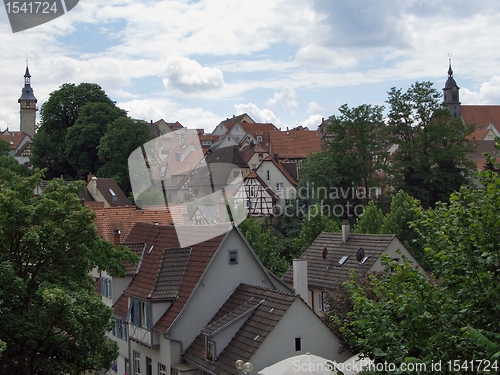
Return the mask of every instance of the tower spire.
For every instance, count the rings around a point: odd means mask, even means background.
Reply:
[[[450,110],[452,117],[457,118],[461,118],[461,110],[459,96],[459,88],[453,76],[453,71],[451,63],[451,55],[449,52],[448,57],[449,61],[448,76],[447,80],[443,89],[444,101],[448,106]]]
[[[29,71],[27,57],[26,59],[26,70],[24,76],[24,87],[22,90],[22,94],[18,101],[20,105],[20,131],[30,135],[30,136],[34,138],[35,132],[36,112],[37,110],[36,106],[37,100],[34,95],[30,80],[31,78]]]

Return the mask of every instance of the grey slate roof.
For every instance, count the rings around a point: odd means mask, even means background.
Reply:
[[[322,232],[300,257],[300,259],[307,259],[308,284],[311,286],[328,288],[333,287],[346,280],[351,269],[362,269],[356,258],[356,254],[359,248],[363,248],[365,256],[370,256],[363,265],[362,268],[366,270],[371,268],[375,262],[387,248],[396,237],[392,235],[360,234],[355,234],[351,233],[345,244],[342,241],[342,233],[334,233]],[[293,266],[282,277],[283,281],[290,284],[293,284]],[[344,256],[349,256],[343,266],[339,266],[339,260]],[[323,259],[323,250],[326,246],[329,259]]]
[[[183,358],[210,373],[220,375],[239,374],[234,364],[236,360],[241,359],[245,362],[250,360],[252,356],[283,316],[294,301],[296,296],[292,294],[266,288],[244,284],[240,284],[197,338],[185,352]],[[204,359],[201,354],[205,349],[205,336],[223,328],[240,319],[247,319],[239,330],[213,363]]]

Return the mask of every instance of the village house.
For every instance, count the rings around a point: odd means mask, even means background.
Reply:
[[[332,360],[343,361],[352,354],[347,352],[339,353],[340,347],[339,340],[291,289],[262,265],[242,235],[236,227],[227,226],[227,232],[208,240],[212,226],[189,227],[191,235],[201,241],[187,248],[180,248],[174,227],[137,222],[123,243],[138,254],[140,260],[136,265],[126,264],[126,278],[112,277],[103,272],[98,282],[98,291],[102,294],[104,302],[114,309],[115,328],[108,335],[119,344],[119,357],[111,369],[110,374],[206,375],[239,374],[233,361],[239,359],[252,362],[256,371],[293,355],[313,352]]]
[[[348,279],[351,270],[373,272],[385,270],[385,265],[382,264],[381,255],[385,254],[401,263],[404,256],[423,271],[419,264],[396,236],[392,235],[350,233],[350,226],[348,221],[343,221],[342,226],[342,233],[336,233],[322,232],[294,263],[292,267],[283,275],[282,280],[290,286],[296,288],[296,292],[300,294],[317,315],[322,316],[327,309],[326,296],[332,289]]]

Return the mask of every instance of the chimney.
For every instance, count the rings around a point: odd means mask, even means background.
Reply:
[[[91,178],[88,187],[88,191],[89,189],[90,193],[95,200],[97,200],[97,179],[95,176]]]
[[[278,164],[279,162],[279,154],[275,153],[276,154],[273,154],[274,159]]]
[[[120,245],[120,242],[121,232],[119,228],[115,228],[117,229],[114,229],[113,239],[116,250],[118,250]]]
[[[308,305],[308,285],[307,264],[307,260],[303,259],[293,259],[293,287],[296,294],[300,295],[300,296]]]
[[[90,181],[94,176],[92,173],[89,173],[87,176],[87,183],[91,182]]]
[[[342,242],[345,244],[349,238],[350,236],[350,224],[348,220],[343,220],[342,223]]]

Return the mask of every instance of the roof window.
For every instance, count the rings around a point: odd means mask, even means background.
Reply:
[[[342,256],[338,263],[338,266],[341,267],[343,266],[349,257],[348,255],[343,255],[345,256]]]

